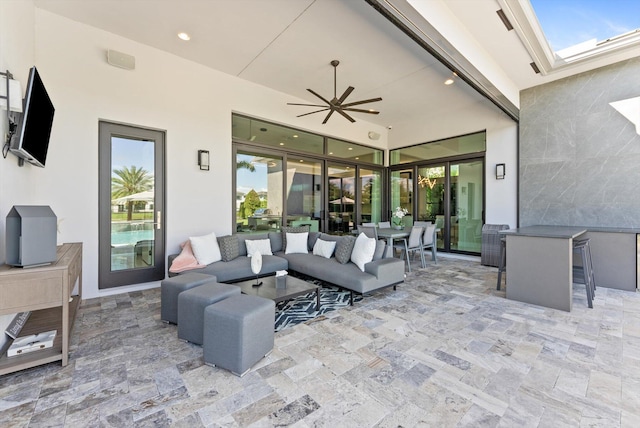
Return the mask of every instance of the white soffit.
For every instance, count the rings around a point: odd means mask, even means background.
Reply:
[[[594,67],[586,67],[589,69],[604,65],[595,61],[604,57],[627,53],[629,57],[635,56],[640,48],[640,32],[634,32],[615,37],[601,43],[594,43],[589,46],[583,45],[579,50],[567,48],[562,56],[553,51],[546,38],[532,6],[529,0],[497,0],[504,13],[513,26],[527,51],[543,76],[553,74],[571,67],[593,63]],[[624,59],[616,57],[612,62]]]

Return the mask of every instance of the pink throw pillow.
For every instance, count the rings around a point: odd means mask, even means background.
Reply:
[[[182,250],[180,254],[174,259],[170,267],[169,271],[172,273],[177,273],[192,269],[195,269],[204,267],[207,265],[200,265],[197,260],[192,250],[191,245],[189,240],[181,244]]]

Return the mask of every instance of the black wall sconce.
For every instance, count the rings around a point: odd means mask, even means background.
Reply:
[[[209,155],[209,151],[207,150],[198,150],[198,164],[200,168],[200,170],[204,170],[208,171],[209,169],[210,162]]]
[[[504,179],[505,177],[505,164],[503,163],[499,163],[501,164],[496,164],[496,169],[495,173],[496,175],[496,179]]]

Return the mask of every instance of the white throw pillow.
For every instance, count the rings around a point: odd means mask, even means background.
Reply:
[[[303,232],[301,233],[286,233],[286,247],[285,254],[289,254],[300,253],[307,254],[308,252],[307,244],[308,240],[308,232]]]
[[[335,241],[325,241],[321,239],[317,239],[313,249],[313,254],[316,255],[321,256],[328,259],[332,256],[335,249],[336,243]]]
[[[351,257],[351,261],[359,267],[361,271],[365,271],[364,265],[372,261],[375,252],[376,246],[376,242],[375,238],[371,238],[367,237],[364,233],[360,233],[355,242],[352,252]]]
[[[221,253],[216,237],[215,233],[212,232],[211,234],[197,237],[190,237],[190,243],[195,257],[199,265],[205,265],[222,260]]]
[[[256,252],[258,252],[262,255],[272,255],[270,240],[268,239],[261,239],[257,240],[247,240],[245,241],[247,249],[247,256],[250,257]]]

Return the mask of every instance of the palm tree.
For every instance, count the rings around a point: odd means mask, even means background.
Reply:
[[[255,172],[255,166],[249,161],[243,160],[237,161],[237,169],[247,169],[252,172]]]
[[[145,169],[132,166],[129,168],[125,166],[121,169],[114,169],[111,184],[112,191],[111,196],[112,200],[153,189],[153,178]],[[131,200],[127,202],[127,221],[131,221],[134,201]]]

